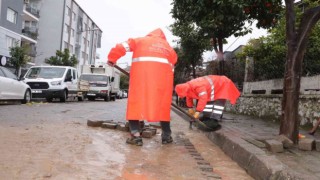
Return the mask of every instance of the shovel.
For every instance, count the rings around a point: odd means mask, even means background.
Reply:
[[[190,119],[190,124],[189,128],[192,129],[192,126],[193,122],[197,122],[200,125],[205,129],[209,131],[213,130],[215,130],[209,127],[198,119],[195,118],[189,114],[184,110],[177,106],[176,104],[172,103],[171,102],[171,106],[175,108],[184,114],[188,116],[191,120]],[[126,71],[117,65],[112,66],[117,69],[123,73],[124,74],[128,76],[129,76],[129,72]]]

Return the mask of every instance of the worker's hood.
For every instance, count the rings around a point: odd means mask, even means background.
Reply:
[[[163,39],[166,40],[165,34],[163,32],[160,28],[157,29],[149,33],[147,36],[154,37],[158,37]]]
[[[187,94],[189,89],[189,85],[186,83],[182,83],[184,84],[180,84],[176,85],[175,90],[178,96],[184,98],[182,97],[186,97]]]

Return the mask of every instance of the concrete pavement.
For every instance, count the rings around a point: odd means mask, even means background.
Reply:
[[[315,150],[311,151],[307,151],[299,150],[298,146],[296,145],[279,153],[273,153],[268,150],[263,142],[267,140],[274,139],[279,135],[279,124],[248,116],[224,113],[222,121],[219,123],[223,126],[220,130],[213,132],[204,132],[209,139],[218,146],[231,158],[243,168],[255,179],[304,179],[313,180],[320,179],[320,152]],[[311,136],[304,130],[300,130],[300,133],[305,135],[307,139],[311,139],[320,140],[319,135]],[[173,110],[184,119],[188,121],[189,120],[187,116],[177,110]]]

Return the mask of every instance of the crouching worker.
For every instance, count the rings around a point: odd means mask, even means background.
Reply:
[[[185,83],[176,85],[175,90],[179,97],[186,97],[187,108],[189,108],[188,113],[194,117],[194,118],[198,119],[204,123],[207,127],[202,127],[202,129],[207,130],[217,130],[221,127],[218,122],[222,117],[226,100],[229,100],[231,104],[235,104],[237,99],[240,95],[240,93],[234,84],[230,79],[225,76],[212,75],[208,75],[191,80]],[[194,109],[194,99],[198,100],[196,107]],[[199,116],[202,112],[201,117]],[[201,123],[200,126],[201,129]]]
[[[172,143],[170,123],[170,111],[172,98],[173,84],[173,69],[177,59],[176,53],[166,40],[165,36],[161,29],[156,29],[144,37],[131,38],[124,42],[118,44],[109,52],[108,59],[108,64],[112,66],[118,59],[126,54],[126,52],[133,52],[132,57],[132,62],[130,72],[130,76],[128,98],[126,118],[129,122],[129,125],[131,137],[127,139],[126,143],[135,145],[142,146],[143,142],[140,134],[141,130],[139,121],[147,120],[149,122],[160,122],[162,129],[162,144]]]

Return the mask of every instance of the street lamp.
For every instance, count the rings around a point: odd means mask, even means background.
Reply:
[[[80,63],[81,62],[79,56],[80,58],[81,46],[82,34],[83,32],[98,31],[96,30],[101,31],[100,29],[96,28],[82,30],[82,27],[81,30],[77,31],[76,44],[76,55],[79,60],[79,64],[80,71],[82,74],[82,70],[81,66],[85,64],[86,64],[86,62],[90,63],[90,64],[96,60],[92,59],[92,55],[94,50],[93,51],[94,37],[94,33],[92,33],[89,35],[86,34],[83,40],[90,39],[91,44],[90,46],[88,42],[88,45],[85,44],[85,50],[87,46],[88,47],[89,47],[89,54],[85,54],[90,58],[84,58],[83,63]],[[99,32],[97,35],[97,46],[94,47],[100,47],[101,41],[101,36]],[[85,43],[87,42],[83,42]]]

